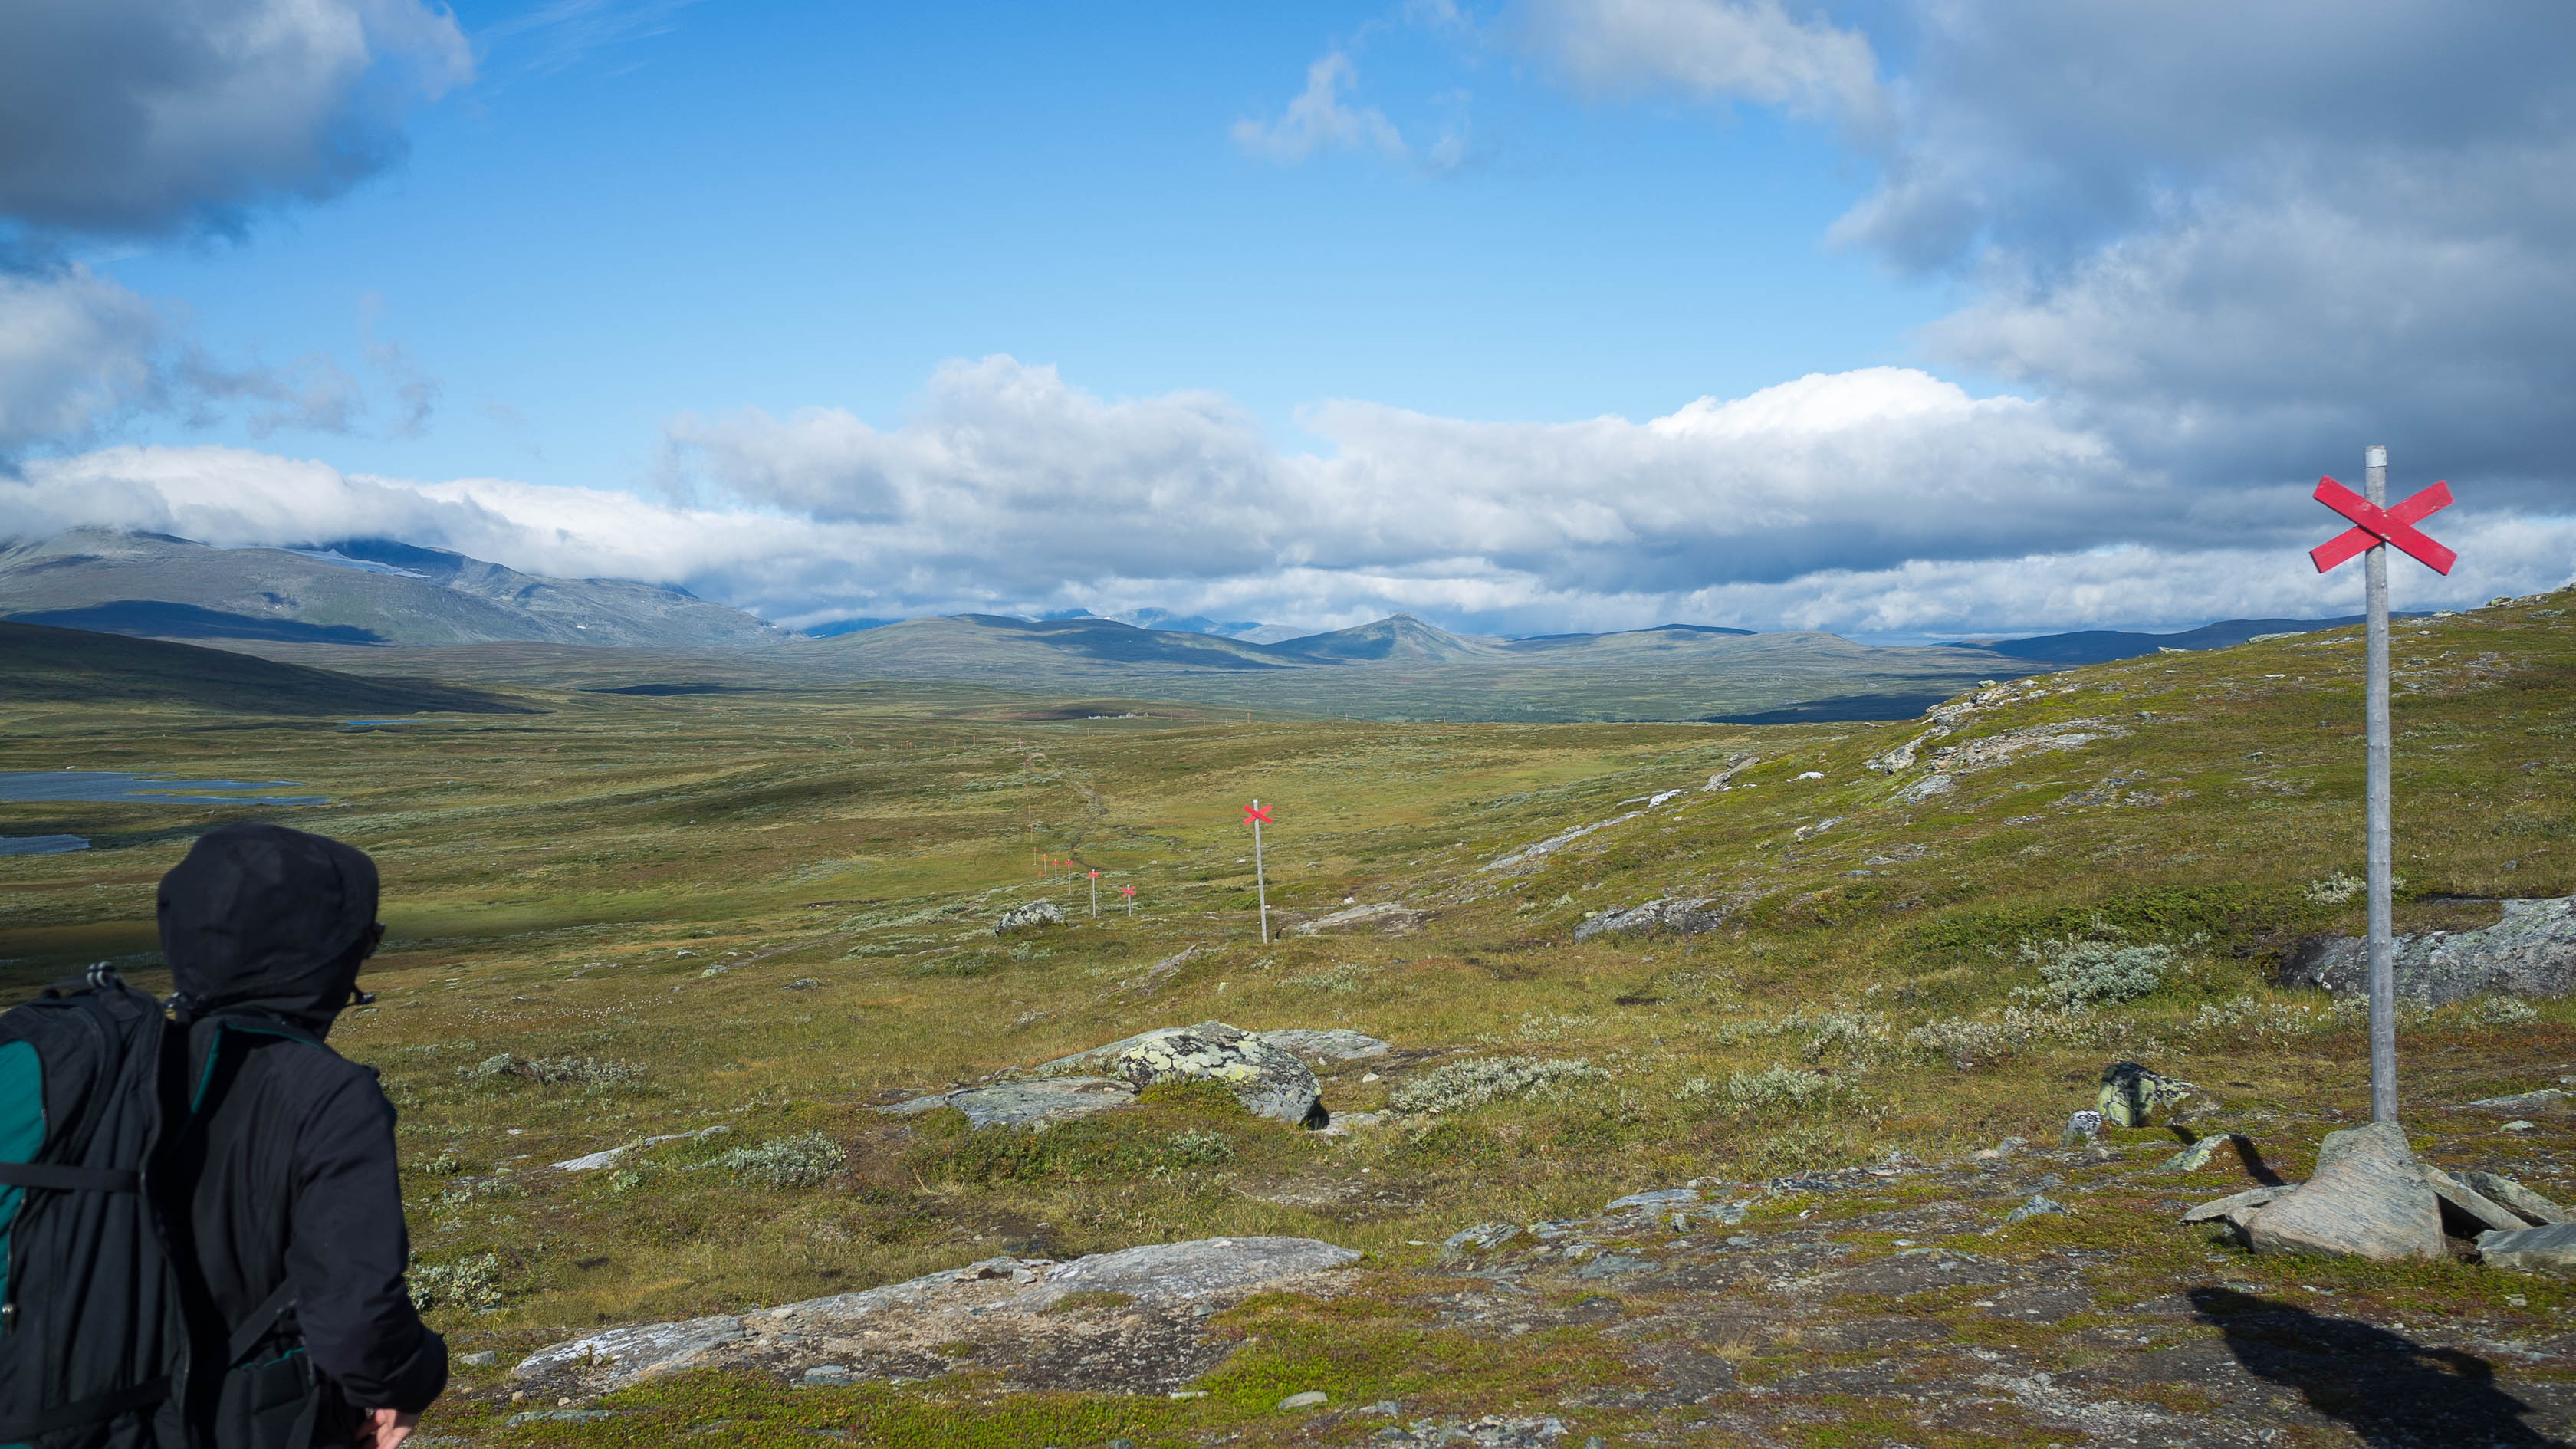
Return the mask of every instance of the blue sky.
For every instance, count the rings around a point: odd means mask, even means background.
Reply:
[[[799,625],[859,614],[1154,608],[1324,627],[1406,608],[1457,627],[1520,633],[1683,620],[1900,638],[2347,610],[2343,581],[2302,576],[2298,554],[2322,525],[2304,491],[2373,440],[2453,479],[2463,573],[2407,585],[2426,606],[2564,583],[2576,261],[2576,117],[2560,11],[2474,17],[2418,2],[2140,8],[1770,0],[1433,0],[1327,7],[873,7],[570,0],[440,7],[422,0],[40,0],[1,20],[0,269],[0,535],[100,522],[250,544],[387,532],[540,571],[654,577]]]

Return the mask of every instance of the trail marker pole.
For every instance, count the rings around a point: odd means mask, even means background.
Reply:
[[[2356,525],[2310,552],[2320,574],[2360,553],[2364,556],[2367,618],[2365,703],[2369,1046],[2371,1063],[2371,1117],[2374,1122],[2398,1120],[2394,1030],[2390,677],[2387,547],[2392,544],[2444,576],[2456,560],[2455,552],[2417,531],[2412,524],[2454,501],[2445,482],[2438,482],[2392,508],[2386,507],[2387,449],[2383,444],[2365,447],[2365,496],[2357,496],[2329,477],[2321,479],[2313,497]]]
[[[1099,914],[1098,907],[1098,880],[1101,873],[1095,869],[1088,873],[1090,884],[1090,913],[1094,918]]]
[[[1127,915],[1132,920],[1134,913],[1134,898],[1136,894],[1136,886],[1129,884],[1120,888],[1125,900]]]
[[[1256,888],[1260,911],[1261,937],[1263,944],[1269,944],[1270,936],[1267,923],[1266,884],[1263,866],[1261,824],[1270,818],[1268,811],[1262,808],[1256,797],[1250,806],[1244,808],[1245,819],[1252,827],[1255,846]]]

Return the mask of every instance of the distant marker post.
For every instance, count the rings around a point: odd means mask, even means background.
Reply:
[[[1267,924],[1266,885],[1263,863],[1261,825],[1271,817],[1256,798],[1244,811],[1245,821],[1251,825],[1255,847],[1256,882],[1257,900],[1259,904],[1262,943],[1266,945],[1271,941]]]
[[[1127,884],[1120,888],[1122,894],[1125,898],[1125,904],[1128,917],[1132,920],[1134,915],[1136,888],[1133,884]]]
[[[2365,495],[2356,495],[2330,478],[2322,478],[2313,497],[2355,525],[2311,552],[2312,562],[2321,574],[2359,554],[2364,557],[2367,614],[2365,707],[2369,1029],[2372,1121],[2397,1121],[2393,1003],[2393,862],[2391,785],[2390,656],[2387,550],[2391,544],[2440,574],[2447,575],[2457,555],[2412,526],[2453,501],[2446,482],[2438,482],[2391,508],[2386,505],[2387,448],[2382,444],[2365,447]]]
[[[1090,884],[1090,913],[1094,918],[1099,914],[1098,907],[1098,880],[1101,873],[1095,868],[1088,873]]]

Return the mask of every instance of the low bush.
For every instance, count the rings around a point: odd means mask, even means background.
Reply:
[[[707,1166],[730,1173],[738,1180],[779,1190],[815,1185],[842,1168],[849,1160],[844,1147],[822,1132],[811,1132],[770,1140],[754,1146],[736,1148],[714,1157]]]
[[[1524,1057],[1474,1059],[1450,1064],[1397,1088],[1387,1099],[1389,1109],[1408,1114],[1436,1114],[1465,1111],[1507,1097],[1558,1096],[1574,1086],[1608,1079],[1611,1073],[1591,1065],[1588,1059],[1547,1060]]]
[[[407,1275],[408,1288],[414,1307],[425,1310],[442,1307],[462,1308],[480,1312],[495,1310],[502,1305],[499,1258],[495,1254],[484,1253],[441,1264],[413,1264]]]

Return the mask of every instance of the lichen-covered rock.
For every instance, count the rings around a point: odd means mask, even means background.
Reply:
[[[1574,927],[1573,939],[1579,943],[1604,934],[1633,934],[1659,931],[1685,935],[1702,933],[1720,926],[1729,915],[1730,905],[1721,899],[1670,897],[1590,917]]]
[[[2576,897],[2505,900],[2500,921],[2480,930],[2397,937],[2391,971],[2398,997],[2425,1005],[2441,1005],[2489,995],[2557,997],[2576,989]],[[2320,988],[2339,994],[2362,994],[2367,990],[2367,942],[2359,937],[2311,937],[2291,953],[2279,974],[2282,985]]]
[[[1124,1081],[1095,1077],[1074,1077],[1032,1081],[997,1083],[928,1096],[877,1110],[893,1115],[911,1115],[951,1106],[963,1112],[974,1127],[1025,1126],[1071,1119],[1129,1104],[1136,1089]]]
[[[2402,1129],[2394,1123],[2376,1122],[2327,1134],[2321,1145],[2316,1172],[2296,1191],[2260,1207],[2245,1228],[2256,1252],[2331,1254],[2384,1262],[2445,1257],[2437,1197],[2426,1182]]]
[[[1320,1101],[1320,1086],[1312,1070],[1294,1054],[1228,1024],[1212,1022],[1148,1033],[1104,1057],[1101,1069],[1139,1090],[1168,1081],[1208,1081],[1224,1085],[1252,1114],[1307,1127],[1323,1127],[1329,1119]]]
[[[2103,1113],[2095,1109],[2081,1109],[2071,1114],[2062,1132],[2059,1145],[2061,1150],[2071,1150],[2082,1144],[2098,1142],[2104,1123]]]
[[[994,935],[1008,935],[1021,931],[1065,924],[1065,914],[1052,900],[1038,900],[1013,907],[997,919],[993,927]]]
[[[1372,1058],[1387,1055],[1392,1049],[1389,1042],[1346,1029],[1286,1028],[1255,1033],[1261,1041],[1307,1060],[1331,1063]]]
[[[2133,1062],[2121,1061],[2104,1068],[2096,1104],[2103,1119],[2111,1125],[2127,1128],[2147,1126],[2153,1113],[2179,1104],[2200,1090],[2196,1085],[2163,1076]]]

